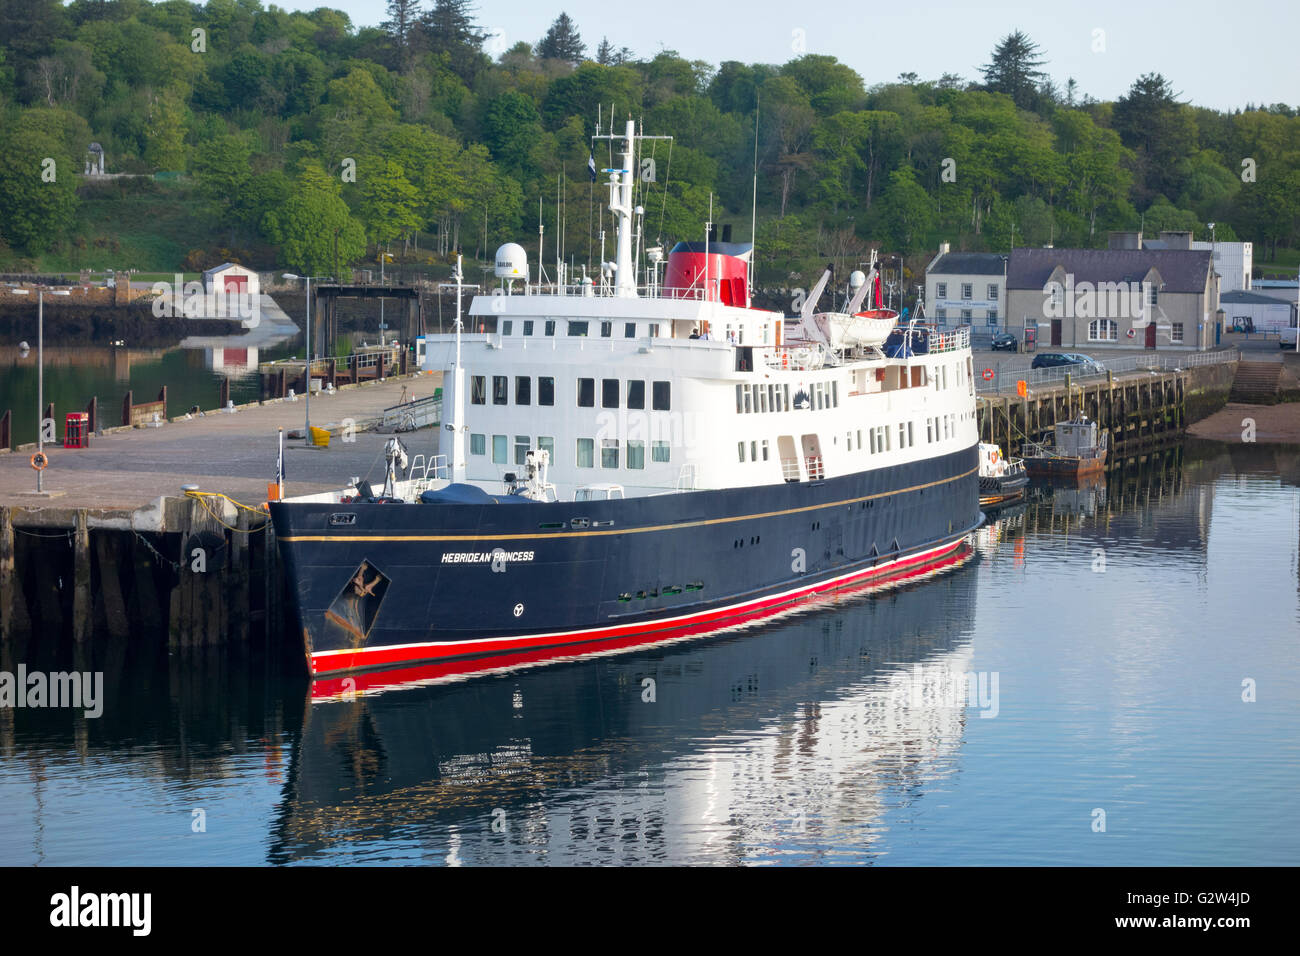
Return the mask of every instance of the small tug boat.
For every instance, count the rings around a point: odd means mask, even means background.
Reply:
[[[1029,476],[1062,477],[1069,478],[1103,473],[1108,449],[1108,434],[1098,429],[1097,423],[1080,414],[1069,421],[1057,423],[1054,427],[1053,442],[1025,445],[1023,462]]]
[[[1009,459],[1002,454],[999,445],[982,442],[979,446],[980,461],[979,480],[979,500],[982,508],[987,509],[1004,506],[1023,499],[1029,478],[1023,462],[1018,459]]]

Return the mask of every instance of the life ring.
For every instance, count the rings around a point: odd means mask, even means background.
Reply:
[[[1135,337],[1135,330],[1131,328],[1127,330],[1127,337],[1131,339]]]
[[[999,459],[999,450],[995,449],[990,456],[990,462],[995,465]]]
[[[994,370],[991,368],[987,368],[982,371],[982,376],[985,381],[991,381],[994,376]]]
[[[48,463],[48,457],[42,452],[35,452],[30,459],[30,464],[33,469],[39,472],[44,470]]]

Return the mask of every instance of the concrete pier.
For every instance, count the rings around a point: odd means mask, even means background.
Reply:
[[[306,400],[274,400],[196,416],[180,416],[158,427],[110,428],[97,431],[88,449],[46,445],[49,464],[42,477],[46,496],[36,495],[31,445],[0,454],[0,635],[6,651],[80,649],[100,660],[160,648],[177,654],[218,644],[283,641],[285,599],[273,531],[261,507],[275,478],[279,428],[285,431],[285,494],[305,494],[341,488],[354,476],[380,479],[386,435],[373,431],[387,408],[434,394],[442,376],[416,374],[342,388],[311,398],[311,425],[331,430],[331,445],[324,449],[287,435],[305,427]],[[438,430],[426,429],[402,436],[412,456],[437,451]],[[197,485],[205,497],[184,494],[182,485]]]

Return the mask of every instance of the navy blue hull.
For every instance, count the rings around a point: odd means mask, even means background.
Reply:
[[[442,505],[271,503],[271,509],[314,674],[587,643],[633,633],[668,632],[687,623],[727,624],[729,611],[778,610],[785,597],[928,556],[960,539],[980,522],[976,446],[947,456],[822,481],[589,502]]]

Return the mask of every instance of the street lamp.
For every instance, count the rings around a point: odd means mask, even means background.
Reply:
[[[310,285],[312,279],[333,279],[327,276],[301,276],[285,272],[282,277],[288,280],[304,279],[306,283],[306,341],[305,345],[306,357],[305,391],[306,395],[305,414],[305,432],[304,437],[307,443],[311,444],[310,405],[312,352],[311,345],[311,327],[312,323]]]

